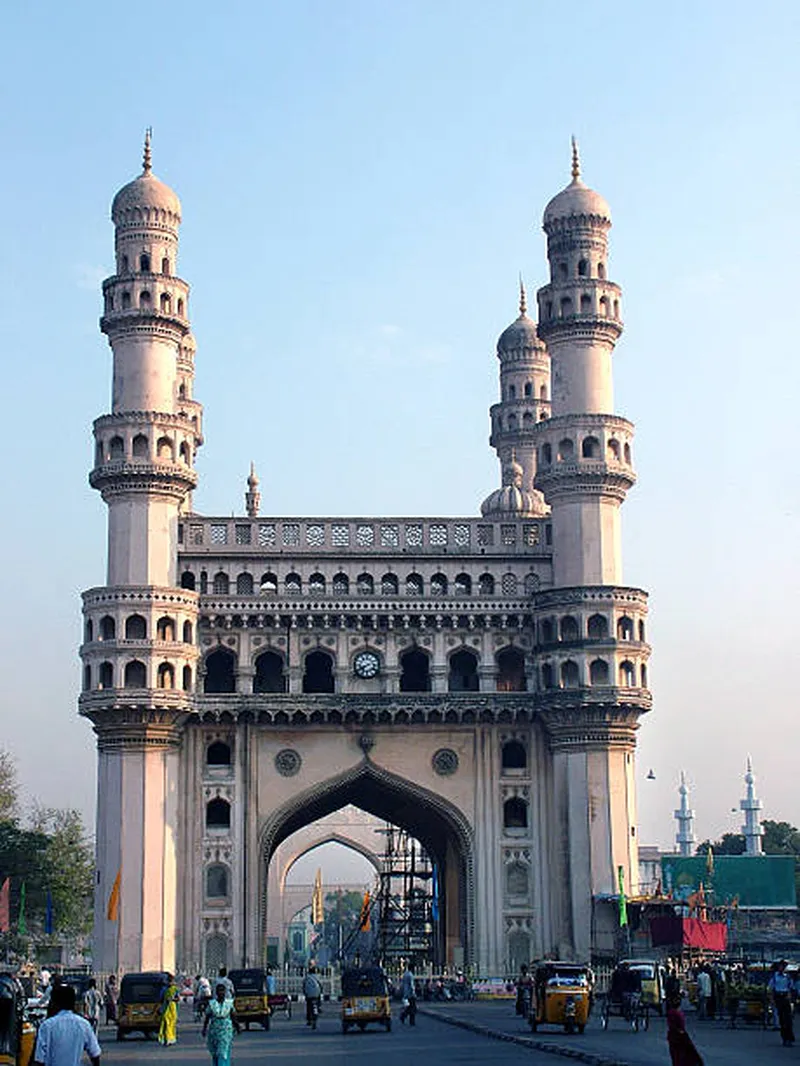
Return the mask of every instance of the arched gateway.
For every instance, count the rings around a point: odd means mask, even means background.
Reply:
[[[646,684],[645,592],[621,584],[620,506],[633,482],[631,423],[613,413],[611,355],[620,332],[619,287],[607,278],[609,205],[581,181],[576,154],[571,182],[545,210],[550,280],[539,292],[539,326],[528,317],[524,290],[518,316],[497,341],[501,399],[489,410],[503,480],[472,517],[262,517],[256,473],[249,476],[243,515],[210,517],[192,511],[196,450],[203,442],[202,407],[193,397],[195,346],[187,316],[188,286],[176,273],[181,206],[175,193],[153,175],[148,137],[143,172],[114,197],[117,271],[105,281],[102,326],[113,351],[113,410],[95,421],[93,484],[109,507],[107,585],[84,592],[83,690],[79,706],[96,730],[99,755],[94,962],[98,970],[189,969],[218,962],[252,965],[265,959],[270,909],[270,859],[299,830],[352,805],[403,828],[421,842],[437,871],[440,898],[434,933],[441,962],[495,974],[545,952],[584,958],[613,948],[618,870],[633,888],[637,869],[634,751],[638,717],[651,706]],[[153,275],[151,265],[167,261],[171,272]]]

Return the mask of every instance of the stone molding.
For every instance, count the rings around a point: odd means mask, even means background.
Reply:
[[[588,585],[586,586],[565,586],[537,591],[534,595],[535,611],[557,607],[584,604],[588,606],[595,604],[606,606],[627,606],[634,603],[640,610],[647,610],[648,592],[636,587],[601,585]]]
[[[135,751],[158,749],[179,749],[182,743],[183,728],[188,714],[182,709],[162,706],[149,707],[135,706],[114,706],[98,714],[96,709],[85,709],[81,705],[81,712],[92,721],[97,738],[98,751],[103,752],[122,750]]]
[[[196,591],[166,586],[130,585],[128,586],[101,586],[88,589],[82,593],[84,609],[105,607],[114,604],[122,604],[126,606],[134,606],[149,603],[155,607],[162,605],[172,608],[178,607],[185,610],[197,611],[200,596]]]
[[[188,492],[193,490],[199,481],[195,469],[168,459],[159,461],[124,459],[107,461],[95,467],[89,474],[89,484],[100,492],[105,500],[112,496],[134,492],[165,495],[182,500]]]

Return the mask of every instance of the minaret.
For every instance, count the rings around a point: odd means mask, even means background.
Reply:
[[[250,471],[247,481],[248,490],[245,494],[245,503],[247,516],[250,518],[256,518],[259,512],[261,497],[259,490],[259,480],[255,472],[254,463],[251,462]]]
[[[500,334],[497,344],[497,356],[500,366],[500,401],[490,408],[491,429],[490,444],[496,449],[502,472],[514,461],[522,467],[522,489],[528,493],[533,492],[533,481],[536,471],[536,442],[533,430],[537,422],[550,416],[550,361],[545,346],[538,336],[535,322],[527,316],[527,297],[523,281],[520,277],[519,317]],[[541,515],[546,513],[543,496],[536,492],[534,514]]]
[[[696,842],[696,838],[693,830],[694,810],[690,808],[688,796],[689,792],[686,782],[685,773],[681,770],[679,791],[680,799],[680,807],[674,811],[674,816],[678,829],[675,840],[678,845],[679,855],[687,857],[693,855]]]
[[[178,758],[183,723],[191,712],[198,653],[196,642],[197,592],[177,587],[178,516],[196,483],[194,456],[201,439],[201,407],[192,398],[194,347],[188,317],[188,285],[176,274],[180,204],[175,193],[153,175],[149,130],[141,175],[118,192],[111,207],[115,231],[116,272],[103,283],[104,313],[99,326],[107,336],[113,355],[112,411],[94,421],[95,463],[89,479],[108,507],[108,552],[106,585],[83,593],[85,637],[81,650],[84,674],[80,711],[93,722],[98,744],[97,883],[95,905],[94,966],[100,971],[175,969]],[[112,896],[118,899],[118,912],[108,903]]]
[[[762,838],[764,831],[760,823],[759,813],[762,808],[762,801],[755,797],[755,779],[752,769],[752,761],[748,755],[745,778],[746,788],[746,797],[740,801],[740,808],[744,813],[745,823],[741,830],[745,840],[745,854],[749,856],[762,855]]]
[[[594,938],[612,934],[613,915],[596,902],[616,893],[620,866],[628,885],[639,880],[634,761],[637,718],[652,705],[647,685],[648,646],[645,641],[646,593],[622,585],[620,506],[634,481],[631,450],[633,424],[613,413],[612,353],[622,330],[619,286],[609,280],[608,236],[612,218],[606,201],[582,182],[577,147],[573,139],[571,183],[549,202],[543,216],[551,281],[538,291],[539,335],[546,343],[552,366],[551,416],[535,425],[537,452],[535,484],[551,508],[554,587],[536,592],[538,702],[553,756],[555,793],[559,798],[560,838],[568,842],[562,881],[571,885],[571,897],[561,902],[568,945],[578,958],[587,958]]]

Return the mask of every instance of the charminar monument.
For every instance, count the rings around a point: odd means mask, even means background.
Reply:
[[[263,963],[279,884],[270,864],[294,834],[353,807],[400,826],[421,842],[437,871],[440,898],[434,934],[442,963],[494,974],[549,952],[582,960],[613,943],[619,867],[629,892],[637,877],[635,746],[639,717],[649,709],[646,592],[622,582],[620,508],[634,481],[632,422],[614,412],[612,356],[623,329],[620,286],[611,280],[609,205],[583,182],[576,148],[570,182],[544,209],[548,277],[538,292],[538,325],[520,292],[519,315],[498,337],[499,400],[490,407],[490,443],[499,458],[500,484],[471,515],[461,517],[275,516],[262,510],[256,473],[251,469],[240,517],[208,516],[193,510],[197,450],[204,442],[201,404],[194,394],[195,340],[191,332],[189,286],[178,271],[180,200],[153,172],[148,134],[141,174],[117,192],[110,211],[115,230],[115,271],[103,284],[102,329],[113,353],[110,409],[94,422],[94,465],[88,477],[108,508],[108,560],[104,583],[83,593],[82,714],[93,724],[98,746],[97,871],[94,962],[97,970],[195,969]]]

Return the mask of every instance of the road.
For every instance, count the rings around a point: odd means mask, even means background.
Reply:
[[[254,1029],[235,1038],[232,1066],[260,1063],[270,1066],[381,1066],[407,1066],[416,1058],[425,1062],[458,1066],[523,1066],[554,1066],[559,1060],[548,1054],[536,1053],[517,1045],[494,1041],[429,1018],[419,1018],[415,1029],[399,1025],[395,1012],[394,1029],[388,1034],[374,1026],[363,1033],[356,1031],[346,1035],[341,1034],[338,1003],[325,1003],[317,1032],[306,1028],[300,1009],[290,1021],[277,1016],[269,1033]],[[100,1034],[103,1064],[126,1064],[146,1066],[171,1063],[175,1066],[209,1066],[209,1055],[187,1008],[181,1008],[178,1044],[167,1049],[133,1035],[120,1044],[115,1041],[113,1029],[103,1027]]]

